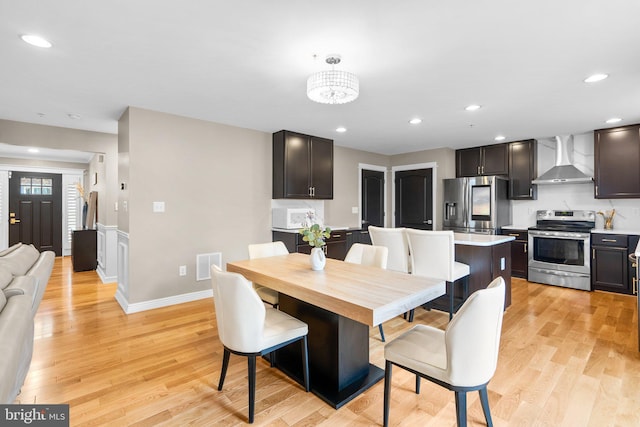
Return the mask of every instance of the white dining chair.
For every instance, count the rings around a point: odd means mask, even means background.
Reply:
[[[404,273],[411,273],[409,250],[408,241],[405,232],[405,228],[390,228],[373,226],[369,226],[368,229],[372,244],[378,246],[382,246],[387,247],[389,251],[387,269]],[[414,310],[412,309],[403,317],[408,318],[409,322],[413,322]]]
[[[271,242],[256,244],[248,244],[249,259],[253,259],[290,254],[284,243],[280,241]],[[256,283],[253,284],[253,285],[261,300],[271,305],[275,308],[278,308],[279,302],[279,296],[278,292],[272,289]]]
[[[478,390],[487,425],[492,426],[487,389],[487,385],[496,371],[498,358],[505,297],[505,283],[502,277],[498,277],[490,283],[487,288],[474,292],[463,305],[444,331],[438,328],[425,325],[417,325],[389,343],[385,345],[385,375],[383,421],[384,426],[388,426],[392,372],[393,364],[416,374],[416,394],[420,394],[420,379],[423,378],[455,392],[457,426],[465,427],[467,422],[466,405],[466,392]]]
[[[461,296],[462,301],[468,297],[468,277],[470,273],[469,265],[455,261],[455,251],[454,232],[449,230],[441,231],[406,229],[406,234],[408,239],[412,269],[412,274],[446,280],[447,293],[449,298],[449,318],[451,319],[455,310],[455,283],[462,285]]]
[[[256,357],[268,354],[273,358],[275,350],[297,341],[301,342],[303,374],[305,391],[309,391],[309,376],[307,339],[308,329],[307,324],[283,312],[271,307],[265,306],[249,282],[239,273],[225,272],[214,265],[211,268],[213,294],[218,334],[224,348],[223,361],[217,390],[222,391],[231,353],[248,357],[249,411],[248,422],[253,424],[255,408]]]
[[[345,262],[386,269],[388,257],[388,248],[381,246],[367,245],[359,243],[354,243],[349,250],[344,260]],[[385,338],[382,324],[378,325],[382,343],[385,342]]]

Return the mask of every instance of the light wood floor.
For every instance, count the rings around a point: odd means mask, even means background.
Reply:
[[[170,426],[244,425],[247,414],[246,359],[233,355],[223,392],[216,391],[223,349],[217,335],[212,300],[204,300],[125,316],[114,298],[116,284],[102,285],[95,272],[72,273],[70,259],[58,259],[37,316],[33,362],[17,403],[70,403],[71,425]],[[489,398],[495,426],[640,426],[640,355],[638,351],[635,297],[599,292],[591,293],[535,284],[513,279],[513,304],[505,313],[498,370],[489,386]],[[262,360],[258,364],[255,425],[296,426],[360,426],[381,425],[383,381],[336,412]],[[420,396],[413,393],[414,377],[396,367],[392,385],[391,424],[403,426],[454,426],[455,420],[453,394],[424,380]],[[417,309],[416,322],[445,327],[447,314]],[[477,393],[469,394],[469,426],[485,425]],[[370,329],[371,362],[384,367],[383,348],[375,328]],[[399,317],[383,325],[389,340],[412,326]]]

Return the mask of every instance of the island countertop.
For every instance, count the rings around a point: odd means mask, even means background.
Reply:
[[[504,243],[515,240],[515,236],[503,235],[489,235],[485,234],[465,233],[454,233],[454,243],[458,245],[479,246],[492,246]]]

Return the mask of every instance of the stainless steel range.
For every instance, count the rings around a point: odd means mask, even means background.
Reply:
[[[534,282],[591,291],[590,268],[590,232],[595,226],[595,211],[586,211],[580,210],[570,211],[539,210],[536,215],[536,226],[529,228],[528,237],[528,280]]]

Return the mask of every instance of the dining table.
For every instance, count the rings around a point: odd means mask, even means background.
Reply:
[[[445,281],[327,258],[324,269],[317,271],[311,269],[309,255],[296,253],[286,255],[228,262],[226,266],[227,271],[239,273],[252,282],[271,288],[279,292],[279,309],[307,323],[309,331],[308,335],[310,382],[311,391],[334,408],[339,408],[379,381],[384,377],[384,370],[369,361],[369,333],[371,328],[435,299],[445,294]],[[302,382],[302,368],[300,348],[294,345],[285,347],[275,352],[273,364],[298,382]]]

